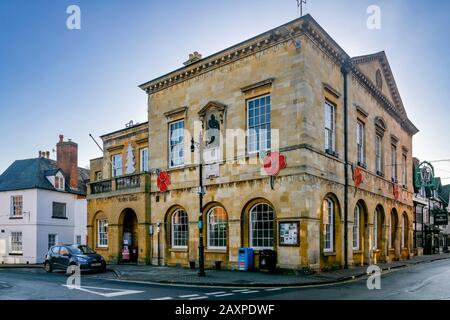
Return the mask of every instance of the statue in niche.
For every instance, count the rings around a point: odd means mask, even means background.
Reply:
[[[219,146],[219,142],[220,124],[218,120],[216,118],[214,114],[211,114],[210,118],[208,121],[207,132],[207,136],[206,147],[209,148],[214,148]]]

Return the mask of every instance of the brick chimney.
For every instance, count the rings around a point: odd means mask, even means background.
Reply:
[[[56,146],[57,152],[57,166],[62,169],[69,184],[72,189],[78,189],[78,145],[70,140],[68,141],[64,141],[64,136],[61,134],[59,137],[59,141]]]

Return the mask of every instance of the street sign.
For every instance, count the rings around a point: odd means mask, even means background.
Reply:
[[[440,210],[434,210],[432,211],[434,219],[434,225],[448,225],[448,213],[446,210],[442,210],[438,209]]]

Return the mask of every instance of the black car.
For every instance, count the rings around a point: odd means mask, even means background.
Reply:
[[[51,272],[54,270],[63,270],[67,271],[69,266],[76,265],[80,267],[80,271],[90,272],[91,271],[97,271],[104,272],[106,269],[106,262],[104,258],[86,245],[58,245],[50,248],[45,257],[44,268],[47,272]]]

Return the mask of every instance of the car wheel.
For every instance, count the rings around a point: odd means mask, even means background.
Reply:
[[[47,273],[51,273],[53,270],[53,269],[50,262],[47,261],[46,263],[45,261],[44,268]]]

